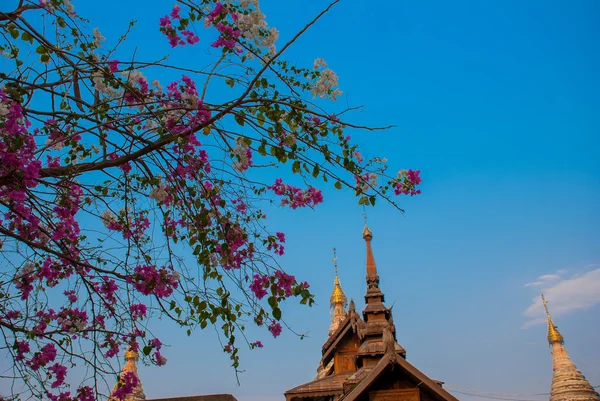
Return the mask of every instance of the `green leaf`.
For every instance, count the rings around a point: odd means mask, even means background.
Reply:
[[[315,164],[315,165],[313,169],[312,176],[316,178],[319,174],[320,170],[320,168],[318,164]]]
[[[299,161],[297,160],[293,163],[292,167],[292,171],[295,175],[295,173],[299,173],[301,170],[301,165]]]
[[[21,36],[21,39],[30,43],[33,44],[33,37],[27,32],[23,32]]]
[[[343,189],[342,188],[342,185],[340,181],[336,181],[334,185],[335,188],[339,190]]]
[[[244,126],[245,122],[244,116],[243,113],[239,113],[241,114],[236,114],[234,115],[234,119],[240,126]]]
[[[280,320],[282,315],[281,310],[279,308],[275,308],[274,310],[273,308],[273,316],[276,320]]]
[[[225,80],[225,83],[232,88],[234,87],[235,81],[231,78],[229,78]]]

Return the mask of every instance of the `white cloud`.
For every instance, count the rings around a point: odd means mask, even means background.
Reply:
[[[576,310],[585,309],[600,303],[600,267],[580,275],[576,274],[571,277],[564,277],[567,272],[562,270],[553,274],[549,274],[538,277],[534,282],[526,284],[525,287],[533,287],[544,293],[547,300],[553,317],[564,315]],[[524,324],[524,328],[546,322],[545,314],[541,299],[539,295],[532,299],[532,303],[523,313],[529,320]]]
[[[559,270],[557,273],[551,274],[543,275],[539,277],[533,282],[525,284],[525,287],[545,288],[549,287],[557,281],[561,279],[561,277],[567,272],[564,270]]]

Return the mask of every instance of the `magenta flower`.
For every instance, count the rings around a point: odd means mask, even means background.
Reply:
[[[278,337],[281,333],[282,331],[282,327],[278,322],[274,321],[273,320],[269,326],[268,325],[268,330],[270,331],[274,338]]]
[[[107,62],[109,66],[110,71],[113,73],[114,73],[118,72],[119,68],[119,61],[117,60],[111,60]]]

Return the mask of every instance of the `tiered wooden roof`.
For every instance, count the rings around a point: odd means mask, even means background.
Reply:
[[[373,234],[366,225],[362,235],[366,243],[366,272],[367,290],[365,296],[366,305],[361,316],[356,312],[355,305],[352,300],[345,317],[330,334],[322,348],[322,355],[316,379],[285,392],[286,401],[321,401],[326,400],[349,401],[384,401],[400,399],[414,401],[420,400],[457,401],[453,396],[442,388],[442,382],[432,380],[406,360],[406,350],[396,342],[396,331],[391,311],[384,304],[384,295],[379,286],[379,279],[371,245]]]

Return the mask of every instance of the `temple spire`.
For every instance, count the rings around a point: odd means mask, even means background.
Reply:
[[[366,224],[363,231],[363,238],[366,243],[366,257],[367,255],[366,267],[367,277],[374,278],[378,277],[376,265],[373,254],[371,243],[373,236],[371,231]]]
[[[114,396],[115,392],[121,387],[120,384],[125,382],[124,376],[129,373],[133,374],[137,377],[138,383],[132,392],[124,398],[124,401],[142,401],[147,400],[143,390],[140,378],[139,377],[136,363],[139,358],[139,354],[129,346],[125,353],[124,358],[126,362],[119,377],[119,381],[115,385],[108,401],[118,401],[119,399]]]
[[[553,361],[553,373],[550,396],[550,401],[600,401],[600,397],[598,394],[571,360],[564,346],[564,339],[554,324],[549,313],[546,298],[542,294],[542,301],[547,316],[548,324],[548,340],[551,350]]]
[[[373,236],[372,232],[366,224],[366,215],[365,217],[365,226],[363,230],[362,236],[365,241],[366,247],[366,273],[367,291],[365,296],[365,300],[368,305],[379,304],[381,309],[386,309],[382,303],[384,300],[384,296],[379,287],[379,278],[371,244]]]
[[[334,282],[334,287],[330,299],[330,305],[333,311],[333,316],[329,331],[329,336],[333,333],[346,316],[346,312],[345,308],[347,305],[347,299],[345,294],[341,286],[338,274],[337,257],[335,248],[333,248],[334,257],[333,257],[335,277]]]

